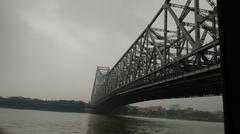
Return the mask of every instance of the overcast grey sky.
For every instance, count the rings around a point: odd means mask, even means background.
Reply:
[[[87,102],[90,98],[96,67],[98,65],[112,67],[147,25],[164,2],[161,0],[84,0],[0,0],[0,71],[0,96],[20,96],[44,99],[53,99],[82,100]],[[208,99],[198,98],[201,101],[196,101],[183,99],[176,101],[176,103],[194,106],[198,105],[207,109],[215,110],[222,108],[221,97],[212,97]],[[141,103],[136,105],[167,105],[173,102],[172,100],[155,101],[150,103]],[[208,106],[202,106],[204,104],[203,100],[213,100]]]

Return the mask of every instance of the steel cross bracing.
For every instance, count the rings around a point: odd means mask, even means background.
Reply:
[[[174,78],[179,76],[205,68],[208,68],[220,65],[220,52],[217,16],[216,2],[212,0],[206,0],[205,3],[199,3],[199,0],[186,0],[184,4],[182,0],[178,3],[174,3],[175,1],[166,0],[158,12],[150,23],[135,41],[127,51],[114,66],[112,69],[104,67],[98,67],[97,69],[91,100],[91,105],[103,100],[108,96],[118,93],[125,92],[134,88],[139,87],[153,83],[166,80],[170,78]],[[200,7],[200,5],[205,5],[204,7]]]

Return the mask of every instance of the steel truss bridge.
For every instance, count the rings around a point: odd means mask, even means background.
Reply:
[[[149,24],[140,35],[112,68],[98,66],[97,69],[90,102],[93,107],[101,109],[108,109],[123,105],[142,101],[160,99],[198,96],[219,95],[221,94],[223,88],[222,83],[220,59],[220,51],[218,25],[217,3],[212,0],[201,1],[197,0],[180,0],[181,3],[176,3],[177,1],[166,0],[160,9]]]

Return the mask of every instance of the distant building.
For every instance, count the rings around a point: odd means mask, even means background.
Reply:
[[[191,107],[186,107],[188,108],[184,109],[184,112],[187,113],[191,113],[195,110]]]
[[[169,110],[180,110],[181,109],[179,104],[172,104],[174,105],[170,105]]]
[[[152,106],[147,108],[152,111],[157,112],[165,110],[162,106]]]
[[[217,120],[223,120],[224,116],[223,118],[223,111],[216,111],[215,113],[214,111],[215,117]]]

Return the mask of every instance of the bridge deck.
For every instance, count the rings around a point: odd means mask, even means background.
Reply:
[[[154,83],[125,91],[122,92],[120,91],[105,98],[97,103],[96,106],[100,108],[109,108],[118,106],[128,104],[144,101],[149,100],[161,99],[178,98],[198,96],[216,95],[220,95],[221,94],[223,85],[222,84],[223,82],[221,74],[221,70],[220,65],[217,65],[210,68],[207,68],[203,69],[176,77],[177,78],[171,78],[164,81]]]

